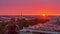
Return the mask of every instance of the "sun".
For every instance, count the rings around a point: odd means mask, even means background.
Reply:
[[[46,14],[42,14],[42,16],[46,16]]]

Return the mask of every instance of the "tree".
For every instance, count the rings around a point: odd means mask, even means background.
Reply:
[[[22,25],[24,27],[28,27],[29,24],[28,24],[27,20],[23,19],[21,20],[20,21],[20,25]]]

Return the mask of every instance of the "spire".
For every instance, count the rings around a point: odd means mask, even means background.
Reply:
[[[21,17],[22,15],[22,10],[21,12]]]

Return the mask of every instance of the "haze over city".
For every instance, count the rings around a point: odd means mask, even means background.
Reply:
[[[46,13],[48,15],[56,15],[54,14],[59,15],[60,15],[60,0],[0,0],[0,15],[20,15],[22,10],[22,14],[25,15],[39,15],[43,13]]]
[[[60,0],[0,0],[0,34],[60,34]]]

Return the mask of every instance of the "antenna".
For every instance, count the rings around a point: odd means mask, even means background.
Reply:
[[[21,17],[22,15],[22,10],[21,12]]]

